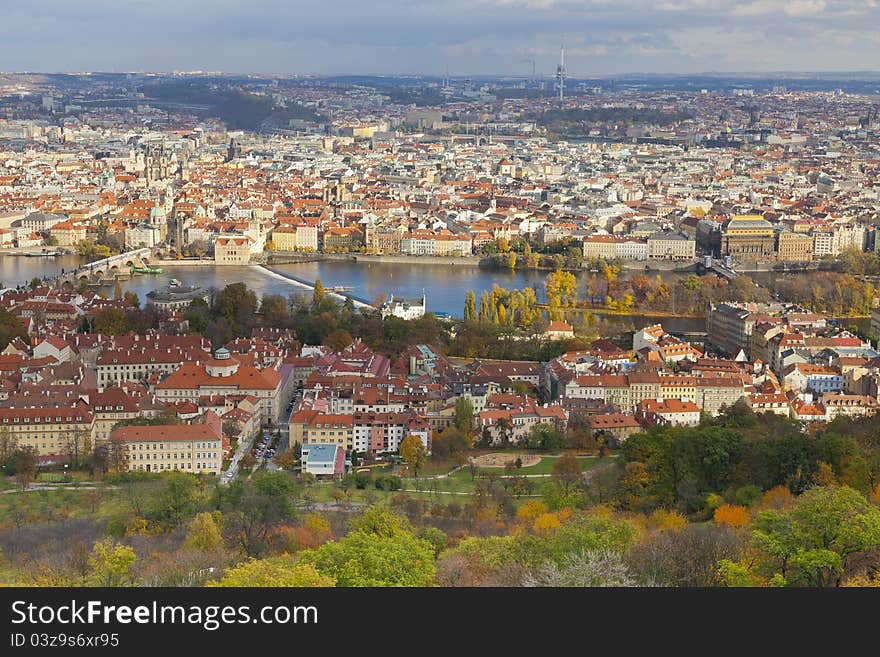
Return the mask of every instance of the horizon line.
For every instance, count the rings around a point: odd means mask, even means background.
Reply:
[[[324,78],[335,77],[416,77],[460,79],[458,78],[514,78],[531,79],[531,76],[518,73],[461,73],[457,74],[400,72],[370,73],[347,72],[343,73],[285,72],[286,73],[253,71],[247,72],[215,71],[201,69],[155,70],[96,70],[61,71],[39,70],[0,71],[0,75],[127,75],[212,76],[230,77],[235,76],[294,77]],[[792,76],[815,75],[829,76],[838,75],[874,75],[880,77],[880,69],[837,69],[835,70],[778,70],[756,71],[745,70],[733,71],[663,72],[631,71],[616,73],[592,74],[566,73],[568,78],[600,79],[633,76],[662,76],[677,77],[710,76],[720,77],[731,76]],[[540,73],[537,77],[551,79],[554,73]]]

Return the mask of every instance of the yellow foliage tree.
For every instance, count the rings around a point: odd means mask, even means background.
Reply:
[[[533,525],[533,531],[537,534],[543,536],[548,536],[557,530],[561,524],[559,517],[554,513],[543,513],[535,518]]]
[[[321,574],[316,569],[314,565],[303,563],[295,563],[291,557],[283,556],[257,560],[251,560],[240,564],[226,571],[222,579],[217,582],[209,582],[206,586],[219,587],[333,587],[336,583],[333,577]]]
[[[737,528],[746,527],[749,523],[749,517],[747,509],[745,507],[737,505],[724,504],[715,509],[714,516],[714,520],[716,524],[726,524],[732,527]]]
[[[818,469],[816,474],[814,477],[815,483],[820,486],[833,486],[839,483],[832,467],[829,463],[822,461],[818,462]]]
[[[516,517],[520,521],[532,525],[537,517],[548,512],[546,504],[539,500],[533,499],[523,503],[517,511]]]
[[[678,530],[686,525],[686,519],[679,513],[675,511],[671,511],[664,509],[658,509],[651,514],[649,518],[650,525],[654,528],[661,531],[668,530]]]
[[[186,547],[207,552],[212,552],[219,548],[222,544],[222,537],[218,523],[220,512],[211,513],[203,512],[196,515],[189,524],[185,541]]]

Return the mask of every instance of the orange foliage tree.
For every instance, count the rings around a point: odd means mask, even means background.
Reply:
[[[732,527],[737,528],[743,527],[749,524],[749,517],[747,509],[743,506],[727,504],[723,504],[714,510],[714,521],[718,524],[726,524]]]

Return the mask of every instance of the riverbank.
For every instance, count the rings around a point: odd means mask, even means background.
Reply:
[[[439,265],[469,267],[477,267],[491,263],[490,259],[482,256],[466,256],[462,257],[444,256],[416,256],[400,254],[388,255],[379,255],[355,253],[336,254],[332,253],[290,254],[284,254],[277,252],[268,252],[269,264],[291,264],[321,260],[332,260],[365,263],[432,265]]]
[[[175,259],[150,259],[151,266],[171,266],[175,267],[194,266],[220,266],[213,259],[183,259],[179,260]],[[253,265],[257,263],[249,263]]]
[[[272,265],[283,264],[292,264],[319,261],[341,261],[363,263],[434,265],[469,267],[481,267],[501,271],[510,270],[505,266],[496,264],[491,256],[419,256],[400,254],[381,255],[354,253],[324,253],[318,252],[306,254],[278,252],[267,252],[268,264]],[[696,271],[698,264],[697,260],[685,262],[666,260],[636,261],[624,260],[618,263],[622,269],[629,271],[689,273]],[[553,271],[555,267],[539,266],[533,268],[515,267],[514,271]],[[585,271],[584,267],[566,269],[570,271]]]

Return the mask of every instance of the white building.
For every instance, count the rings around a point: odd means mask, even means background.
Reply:
[[[382,304],[381,309],[382,317],[393,316],[406,320],[411,320],[418,319],[424,316],[426,311],[426,297],[424,293],[422,299],[395,299],[393,294]]]

